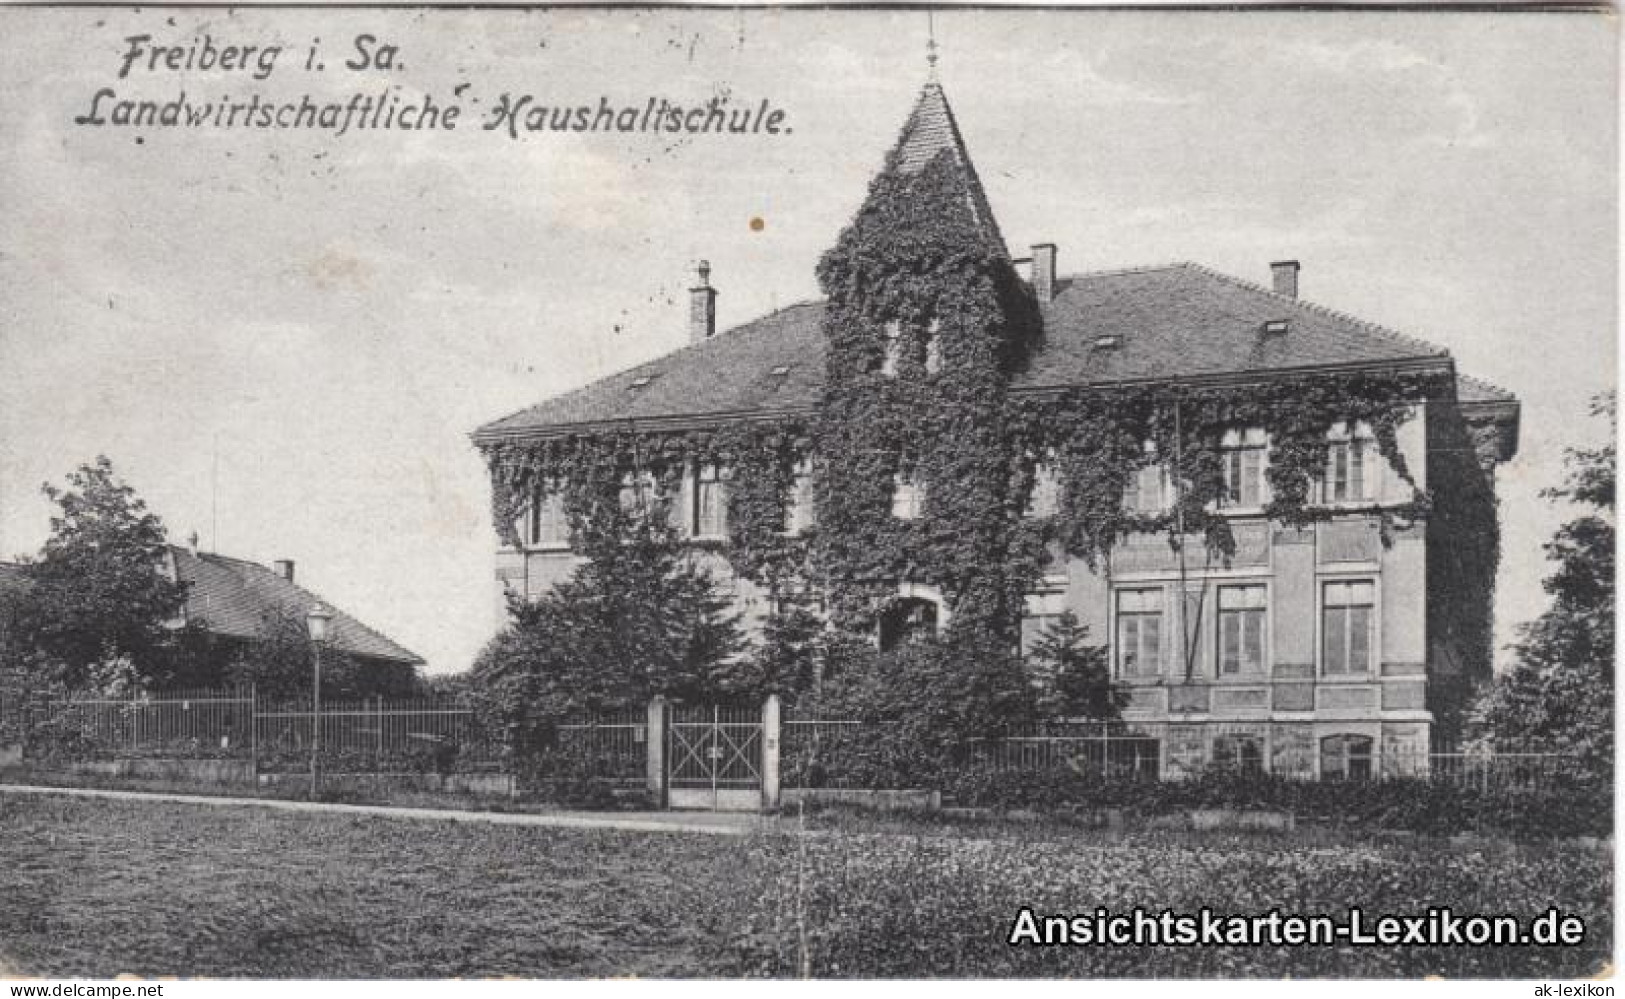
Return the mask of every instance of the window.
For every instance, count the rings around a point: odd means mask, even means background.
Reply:
[[[888,321],[884,327],[884,333],[883,352],[880,369],[881,374],[889,378],[896,378],[901,352],[902,332],[900,324],[895,321]]]
[[[1042,518],[1054,516],[1058,512],[1059,506],[1060,483],[1058,473],[1051,462],[1041,462],[1036,467],[1031,491],[1025,513],[1027,517]]]
[[[934,602],[922,598],[908,597],[894,601],[881,616],[879,640],[882,651],[887,651],[901,646],[921,643],[934,636],[937,630],[938,608]]]
[[[1221,456],[1225,486],[1225,505],[1245,508],[1261,507],[1268,501],[1267,484],[1264,473],[1266,465],[1267,443],[1263,430],[1251,429],[1244,431],[1230,431],[1221,442]]]
[[[622,478],[619,499],[621,510],[635,517],[641,517],[649,513],[654,507],[657,495],[655,477],[651,471],[625,473]]]
[[[1366,736],[1354,735],[1335,735],[1321,739],[1321,779],[1340,780],[1369,780],[1372,775],[1372,739]]]
[[[1220,675],[1260,672],[1264,669],[1265,653],[1266,588],[1261,585],[1221,586],[1218,591],[1219,616],[1218,621],[1218,658]]]
[[[1322,632],[1322,671],[1329,675],[1364,674],[1370,672],[1372,665],[1375,625],[1375,584],[1370,581],[1327,582],[1323,587]]]
[[[1344,425],[1340,424],[1333,428],[1325,477],[1322,486],[1323,501],[1329,503],[1357,502],[1374,498],[1376,446],[1367,428],[1359,425],[1351,436]]]
[[[1212,768],[1225,773],[1242,774],[1259,774],[1263,772],[1263,755],[1261,738],[1251,734],[1221,734],[1214,737],[1212,761]]]
[[[892,512],[894,518],[908,520],[916,519],[921,515],[924,499],[924,489],[910,474],[898,473],[894,478],[894,486]]]
[[[729,469],[713,465],[702,465],[699,469],[696,482],[693,517],[693,533],[694,537],[719,538],[727,535],[727,483],[732,476]]]
[[[525,535],[526,543],[533,546],[554,547],[569,545],[570,529],[563,493],[556,484],[548,483],[539,488],[533,496],[527,512]]]
[[[1030,655],[1038,639],[1053,626],[1065,610],[1065,592],[1042,592],[1027,595],[1025,599],[1025,611],[1021,621],[1020,654],[1024,657]]]
[[[793,466],[790,504],[786,520],[786,528],[788,532],[794,534],[802,532],[816,525],[816,503],[811,460],[803,458]]]
[[[1163,621],[1163,591],[1159,588],[1119,590],[1117,594],[1117,613],[1116,626],[1118,675],[1123,676],[1155,676],[1161,672]]]
[[[935,374],[940,370],[941,362],[941,350],[939,333],[940,327],[939,321],[933,317],[924,335],[924,355],[923,360],[925,369],[928,374]]]
[[[1152,464],[1132,474],[1125,490],[1124,506],[1127,510],[1146,513],[1156,513],[1164,511],[1168,505],[1168,478],[1166,468],[1160,464]]]

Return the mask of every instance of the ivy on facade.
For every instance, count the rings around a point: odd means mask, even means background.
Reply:
[[[838,633],[872,635],[878,615],[904,582],[939,589],[956,630],[1015,644],[1026,596],[1061,552],[1109,569],[1110,551],[1131,534],[1162,533],[1175,548],[1199,544],[1221,564],[1235,552],[1223,462],[1226,432],[1261,428],[1268,437],[1266,517],[1294,528],[1359,511],[1378,519],[1383,537],[1431,515],[1434,497],[1418,489],[1398,443],[1398,429],[1424,401],[1450,399],[1450,384],[1441,375],[1394,372],[1305,375],[1226,385],[1155,383],[1010,392],[1011,382],[1042,337],[1038,306],[972,196],[968,167],[945,149],[921,169],[903,171],[896,153],[871,185],[867,201],[817,268],[825,296],[826,384],[817,412],[694,429],[615,429],[487,445],[496,528],[510,544],[523,506],[540,490],[562,490],[578,553],[615,540],[606,533],[626,475],[649,477],[660,509],[677,497],[684,470],[710,464],[729,468],[727,542],[712,542],[737,574],[769,590],[775,615],[815,594]],[[1373,502],[1362,511],[1317,504],[1316,485],[1326,474],[1331,432],[1338,426],[1365,428],[1379,453],[1413,491],[1407,502]],[[1454,506],[1438,522],[1463,569],[1492,581],[1496,556],[1494,503],[1484,489],[1446,481]],[[1173,500],[1162,511],[1127,508],[1124,490],[1152,462],[1167,467]],[[812,458],[817,526],[793,534],[786,531],[794,466]],[[1057,509],[1039,518],[1027,509],[1040,466],[1052,468],[1060,482]],[[919,483],[924,497],[917,517],[892,515],[897,482]],[[1460,628],[1488,635],[1488,608],[1459,607]],[[1483,478],[1468,461],[1440,469],[1436,479]]]

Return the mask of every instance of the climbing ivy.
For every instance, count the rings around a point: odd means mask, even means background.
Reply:
[[[867,636],[902,581],[939,588],[951,617],[950,631],[1014,645],[1025,600],[1049,563],[1064,553],[1099,567],[1129,534],[1161,533],[1174,548],[1200,546],[1221,565],[1236,552],[1224,481],[1222,443],[1227,430],[1263,429],[1269,442],[1267,517],[1296,527],[1360,512],[1379,522],[1383,539],[1430,512],[1432,497],[1417,488],[1396,436],[1419,402],[1451,398],[1445,375],[1388,372],[1301,375],[1219,386],[1166,382],[1011,393],[1010,385],[1043,335],[1037,305],[972,196],[967,166],[945,150],[920,169],[904,171],[895,152],[871,186],[866,202],[817,267],[824,294],[825,388],[815,413],[685,430],[614,430],[487,445],[496,526],[507,540],[527,498],[540,489],[564,489],[577,550],[590,557],[594,545],[613,544],[621,476],[646,472],[657,484],[659,517],[689,467],[714,463],[730,468],[727,543],[715,545],[737,574],[768,589],[775,607],[804,612],[815,593],[837,635]],[[1407,501],[1354,508],[1317,506],[1315,484],[1326,475],[1330,431],[1337,425],[1368,427],[1378,452],[1412,489]],[[1494,502],[1451,513],[1447,543],[1474,545],[1473,536],[1491,538],[1490,551],[1473,555],[1473,570],[1494,573]],[[814,456],[817,528],[792,535],[784,530],[794,464]],[[1166,510],[1146,512],[1124,508],[1125,488],[1152,461],[1166,464],[1176,500]],[[1038,469],[1047,463],[1061,482],[1058,510],[1039,519],[1027,511]],[[912,520],[893,516],[894,485],[901,475],[923,485],[924,505]],[[1484,631],[1476,617],[1462,627]]]

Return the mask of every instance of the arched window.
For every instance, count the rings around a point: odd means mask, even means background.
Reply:
[[[935,601],[918,597],[903,597],[891,603],[881,615],[879,625],[879,639],[881,651],[886,651],[905,645],[917,644],[936,636],[940,609]]]
[[[1372,749],[1373,741],[1370,737],[1349,734],[1329,736],[1321,739],[1321,778],[1332,780],[1369,780],[1372,775]]]

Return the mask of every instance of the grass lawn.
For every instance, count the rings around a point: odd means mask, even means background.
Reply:
[[[295,813],[163,803],[0,796],[0,964],[48,977],[176,974],[225,977],[670,976],[795,975],[806,943],[810,970],[822,976],[1464,976],[1569,977],[1597,970],[1611,951],[1611,855],[1581,846],[1340,841],[1085,832],[1058,827],[981,829],[862,823],[821,815],[819,836],[722,837],[573,830]],[[1585,917],[1589,935],[1583,948],[1164,948],[1009,948],[1003,941],[1021,904],[1047,915],[1136,905],[1185,911],[1330,913],[1358,904],[1368,912],[1422,914],[1428,906],[1529,917],[1555,905]]]

